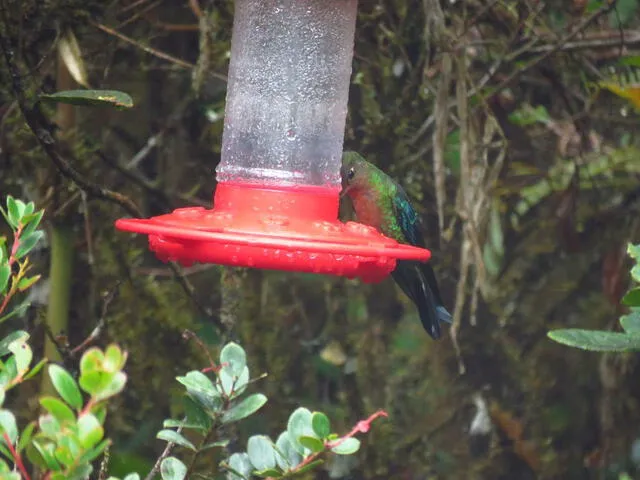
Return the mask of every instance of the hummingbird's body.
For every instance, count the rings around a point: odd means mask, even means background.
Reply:
[[[426,248],[420,227],[420,220],[403,189],[392,179],[379,169],[354,152],[344,152],[341,171],[343,188],[342,194],[350,197],[358,221],[375,228],[383,234],[401,243]],[[417,306],[422,324],[431,337],[435,339],[440,338],[440,322],[451,322],[451,315],[443,305],[434,272],[428,263],[404,260],[398,260],[392,276],[404,292]]]

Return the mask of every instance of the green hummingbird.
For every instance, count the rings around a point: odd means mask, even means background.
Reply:
[[[412,206],[404,190],[389,176],[355,152],[345,151],[342,158],[341,174],[342,178],[342,189],[341,196],[347,195],[351,200],[358,221],[375,228],[384,235],[401,243],[425,248],[419,216]],[[423,327],[434,340],[441,337],[440,322],[452,323],[452,317],[443,304],[433,269],[429,263],[406,260],[398,260],[395,268],[391,275],[395,281],[417,307]]]

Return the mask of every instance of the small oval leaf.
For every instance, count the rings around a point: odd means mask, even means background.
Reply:
[[[249,438],[247,446],[247,453],[252,464],[255,470],[261,471],[275,468],[276,463],[274,447],[269,437],[262,435],[256,435]]]
[[[331,447],[331,451],[339,455],[350,455],[357,452],[360,447],[360,441],[354,437],[350,437],[345,439],[340,443],[332,448]]]
[[[76,382],[70,374],[65,369],[55,364],[51,364],[48,369],[49,375],[54,386],[59,395],[72,407],[78,410],[82,407],[82,396]]]
[[[246,398],[239,403],[235,405],[225,412],[222,418],[222,423],[229,423],[238,421],[251,415],[261,408],[267,401],[267,397],[261,393],[257,393]]]
[[[246,365],[246,355],[244,349],[234,342],[230,342],[223,348],[220,354],[220,361],[223,369],[227,369],[232,376],[239,377]]]
[[[195,445],[179,433],[173,430],[168,429],[164,429],[157,433],[156,438],[182,446],[191,450],[196,451]]]
[[[161,475],[163,480],[183,480],[185,477],[187,471],[187,467],[181,461],[174,457],[167,457],[162,461],[160,469]]]
[[[601,331],[577,329],[560,329],[548,332],[548,336],[556,342],[586,350],[597,351],[631,351],[640,350],[640,335],[607,331]]]
[[[314,437],[302,436],[297,439],[301,445],[310,450],[314,453],[320,452],[324,450],[324,443],[320,440]]]
[[[325,438],[329,436],[331,432],[330,429],[330,422],[328,417],[324,413],[320,412],[314,412],[312,415],[312,427],[316,435],[320,438]]]
[[[130,95],[121,91],[111,90],[67,90],[58,92],[51,94],[41,94],[39,98],[55,103],[62,103],[83,106],[107,106],[114,107],[118,109],[133,108],[133,101]]]

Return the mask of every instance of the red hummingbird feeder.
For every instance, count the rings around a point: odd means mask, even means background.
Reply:
[[[217,185],[211,210],[200,207],[179,208],[171,213],[146,219],[118,219],[115,226],[119,229],[148,235],[150,248],[159,259],[189,265],[195,262],[345,276],[376,283],[391,274],[398,258],[425,261],[431,257],[428,250],[401,244],[362,224],[338,221],[339,195],[341,188],[340,170],[358,0],[235,0],[235,8],[221,159],[216,171]]]

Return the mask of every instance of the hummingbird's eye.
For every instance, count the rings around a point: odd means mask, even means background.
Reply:
[[[355,169],[356,168],[352,167],[348,170],[347,175],[347,179],[350,181],[354,178],[355,174]]]

